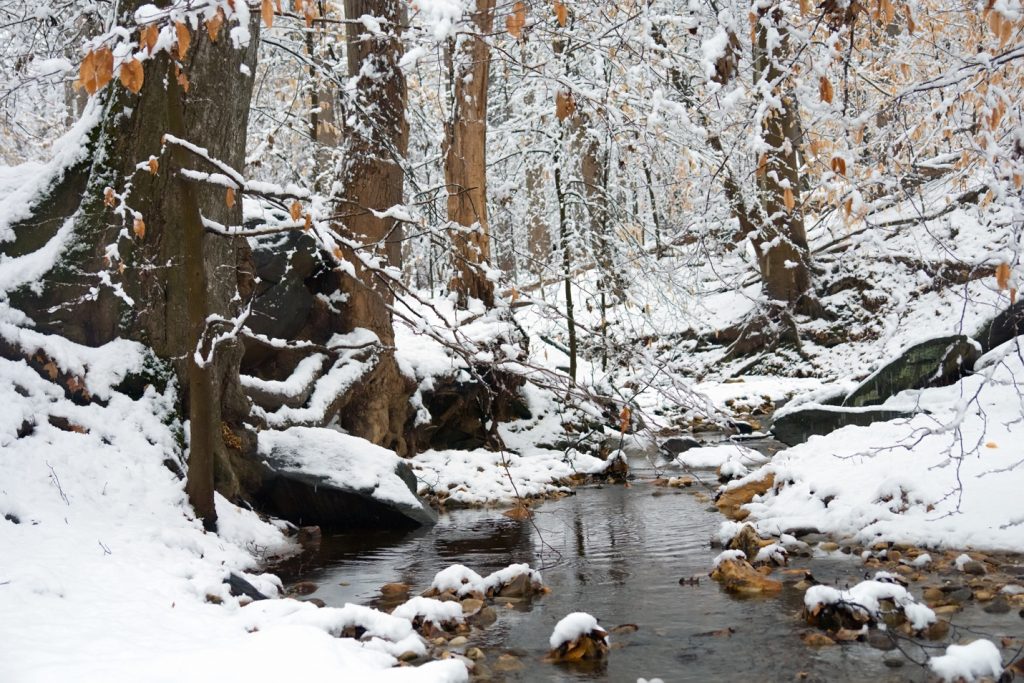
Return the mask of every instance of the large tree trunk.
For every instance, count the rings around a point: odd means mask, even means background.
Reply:
[[[1,247],[9,255],[28,253],[44,245],[69,218],[74,232],[56,264],[34,288],[25,287],[15,292],[11,303],[28,313],[40,329],[93,347],[123,336],[145,343],[172,365],[181,387],[190,387],[187,359],[197,344],[188,311],[189,273],[185,267],[188,244],[181,231],[197,218],[194,212],[223,224],[241,224],[241,206],[227,207],[223,188],[179,181],[175,164],[162,150],[162,136],[171,130],[170,116],[177,107],[189,141],[208,150],[211,156],[239,169],[243,166],[246,130],[253,80],[239,71],[243,63],[254,72],[259,27],[256,16],[248,28],[253,37],[245,49],[234,48],[224,29],[215,44],[205,31],[194,32],[184,68],[190,87],[181,102],[174,102],[164,80],[174,76],[166,54],[145,62],[145,85],[137,96],[112,83],[96,98],[103,115],[89,136],[87,160],[66,171],[35,207],[33,218],[15,226],[16,240]],[[240,454],[254,443],[241,424],[250,409],[238,382],[240,343],[224,341],[206,370],[210,394],[204,422],[209,433],[202,438],[214,451],[218,489],[231,498],[245,494]],[[201,237],[207,313],[227,317],[233,316],[253,285],[246,241],[207,234]],[[212,496],[205,492],[196,512],[212,523]],[[104,202],[105,189],[122,192],[128,178],[131,192],[110,204]],[[141,2],[137,0],[122,7],[122,21],[128,23]],[[186,155],[188,166],[201,170],[215,170],[193,155]],[[145,224],[144,234],[133,234],[133,212],[139,212]],[[182,391],[182,415],[189,414],[190,392]],[[151,174],[144,163],[152,157],[158,160],[159,172]],[[121,260],[110,260],[113,246]],[[131,211],[118,213],[121,203]]]
[[[343,179],[344,193],[337,211],[344,217],[335,227],[344,237],[365,246],[360,255],[378,258],[378,265],[401,269],[402,224],[391,218],[379,218],[371,212],[384,211],[403,202],[404,175],[400,163],[407,150],[408,132],[405,116],[406,84],[398,64],[403,51],[398,32],[405,23],[405,2],[401,0],[345,0],[348,69],[351,77],[358,77],[353,103],[339,120],[347,122],[341,134],[346,145],[347,161]],[[383,347],[374,368],[345,400],[340,415],[342,425],[352,433],[404,454],[408,451],[404,438],[405,424],[408,413],[409,381],[400,373],[394,355],[394,332],[389,306],[394,299],[389,283],[364,266],[355,251],[345,246],[341,255],[354,265],[354,276],[341,273],[340,290],[348,297],[343,314],[337,321],[340,333],[362,328],[375,332]],[[365,14],[382,19],[383,34],[371,35],[357,18]]]
[[[453,95],[451,118],[446,124],[445,155],[445,174],[448,191],[448,218],[454,225],[451,231],[455,274],[452,285],[458,296],[459,305],[465,307],[469,298],[480,299],[488,308],[494,305],[494,283],[487,278],[486,265],[490,258],[486,197],[486,127],[490,58],[490,50],[484,38],[492,32],[496,0],[476,0],[472,17],[475,33],[471,36],[460,36],[451,56],[452,62]]]
[[[784,82],[784,75],[779,64],[788,51],[788,32],[783,23],[782,9],[776,5],[759,11],[754,54],[754,71],[755,85],[763,80],[770,85],[774,94],[780,95],[781,107],[769,108],[762,123],[763,135],[767,150],[763,168],[758,171],[758,183],[765,218],[752,236],[766,295],[773,301],[781,302],[799,312],[815,315],[820,310],[811,285],[810,258],[800,201],[799,136],[800,130],[798,104]],[[769,46],[769,28],[766,23],[777,29],[779,38]]]

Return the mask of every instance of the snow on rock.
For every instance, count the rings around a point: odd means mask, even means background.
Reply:
[[[973,681],[983,677],[998,679],[1003,671],[999,649],[989,640],[981,639],[966,645],[948,645],[945,655],[929,658],[928,665],[933,672],[947,682],[960,681]]]
[[[357,437],[326,428],[292,427],[284,431],[265,430],[259,434],[259,453],[265,457],[273,456],[273,467],[279,470],[301,472],[305,474],[319,476],[341,488],[372,492],[372,497],[385,502],[423,507],[420,501],[396,472],[401,460],[394,452]]]
[[[693,468],[720,468],[728,466],[737,470],[765,463],[769,459],[758,451],[735,444],[718,445],[693,448],[682,453],[675,458],[674,462]]]
[[[432,581],[431,588],[441,592],[451,591],[461,597],[474,592],[483,592],[483,577],[474,571],[460,564],[454,564],[437,573]]]
[[[437,624],[453,621],[459,622],[463,620],[463,613],[461,603],[454,601],[442,601],[431,598],[416,596],[394,609],[392,616],[407,619],[411,622],[418,618]]]
[[[437,573],[432,582],[430,591],[438,593],[451,592],[460,597],[464,597],[476,593],[489,596],[500,593],[503,588],[513,585],[516,580],[523,576],[525,582],[522,588],[525,593],[532,593],[542,589],[542,578],[540,573],[524,563],[510,565],[483,577],[471,569],[460,564],[452,565]]]
[[[549,640],[550,649],[554,650],[567,643],[571,643],[581,637],[596,632],[604,634],[603,641],[608,642],[607,634],[603,630],[594,616],[584,612],[573,612],[561,619],[556,625]]]
[[[730,561],[746,561],[746,554],[741,550],[735,549],[733,550],[726,550],[722,552],[714,558],[712,568],[718,568],[723,562]]]
[[[848,426],[776,454],[771,462],[749,474],[746,481],[771,475],[781,484],[743,507],[760,533],[774,535],[792,528],[812,526],[826,533],[854,538],[862,542],[893,541],[921,546],[1019,550],[1024,547],[1024,520],[1019,503],[1019,492],[1024,486],[1024,469],[1018,465],[1024,456],[1024,424],[1019,420],[1022,408],[1017,378],[1024,375],[1024,365],[1013,342],[999,349],[983,370],[951,386],[903,392],[883,403],[884,408],[925,411],[910,419],[876,423],[868,427]]]
[[[881,580],[887,578],[883,575],[875,579],[861,582],[846,591],[826,585],[815,585],[807,589],[804,596],[804,606],[807,614],[816,615],[825,607],[837,607],[846,611],[862,622],[882,620],[882,610],[881,601],[890,600],[902,611],[913,629],[918,630],[925,628],[936,621],[936,615],[931,609],[916,602],[908,590],[902,584]]]

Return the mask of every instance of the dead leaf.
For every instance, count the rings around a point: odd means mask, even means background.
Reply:
[[[133,231],[136,237],[143,239],[145,235],[146,227],[144,220],[140,217],[134,219],[133,224]]]
[[[104,191],[104,205],[112,208],[117,205],[117,199],[113,188],[107,187]]]
[[[840,175],[845,176],[847,171],[845,159],[841,157],[833,157],[830,164],[832,171]]]
[[[555,112],[559,121],[563,121],[572,115],[576,109],[575,99],[570,91],[560,90],[556,93]]]
[[[555,16],[559,26],[564,27],[567,25],[568,13],[566,5],[559,0],[555,0],[554,7]]]
[[[125,88],[136,94],[140,91],[144,81],[144,70],[142,64],[135,58],[130,61],[122,64],[119,74],[120,81]]]
[[[832,83],[823,75],[819,80],[819,94],[822,101],[830,104],[833,100],[834,93]]]
[[[205,24],[209,36],[212,42],[216,42],[218,38],[220,30],[224,22],[225,18],[223,8],[218,8],[217,13],[210,19]]]
[[[191,41],[191,34],[187,25],[182,22],[176,22],[175,27],[177,42],[177,53],[179,61],[184,61],[187,55]]]
[[[787,212],[792,212],[795,207],[795,198],[792,189],[787,187],[784,191],[783,196],[783,201],[786,208]]]
[[[149,172],[153,175],[157,175],[159,168],[159,160],[155,157],[150,157],[147,164]]]
[[[113,78],[113,53],[108,47],[102,47],[88,53],[81,63],[79,80],[88,94],[93,95],[106,85]]]
[[[139,42],[141,47],[145,47],[150,54],[153,54],[158,39],[159,31],[157,27],[151,24],[143,28],[140,32],[140,37]]]
[[[995,274],[998,288],[1000,291],[1008,289],[1010,276],[1010,268],[1009,264],[1004,262],[999,264],[996,269]]]
[[[294,201],[290,207],[289,212],[292,219],[296,221],[299,220],[302,214],[302,209],[301,205],[298,201]]]
[[[234,188],[228,187],[225,194],[225,203],[228,208],[233,208],[236,202],[236,194]]]
[[[274,14],[274,8],[271,0],[262,0],[261,11],[261,17],[266,27],[269,28],[273,26]]]
[[[524,2],[518,1],[514,4],[511,14],[506,19],[506,31],[516,39],[521,39],[523,29],[526,23],[526,17],[527,9]]]
[[[175,66],[176,76],[176,80],[183,92],[188,93],[190,88],[190,83],[188,78],[184,71],[176,67]]]
[[[620,432],[625,433],[628,429],[631,423],[631,409],[627,406],[623,406],[619,416],[620,420]]]

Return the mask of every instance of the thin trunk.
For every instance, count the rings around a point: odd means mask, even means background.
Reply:
[[[558,210],[560,247],[562,254],[562,260],[564,284],[564,291],[566,303],[566,315],[569,343],[569,374],[572,384],[576,384],[578,350],[577,339],[574,316],[574,306],[572,292],[572,261],[570,249],[567,220],[566,201],[562,187],[561,174],[561,162],[563,155],[560,151],[555,160],[553,177]]]
[[[475,35],[459,37],[452,56],[453,92],[451,119],[446,123],[445,150],[445,178],[448,189],[447,218],[454,224],[451,230],[455,273],[451,287],[457,292],[459,306],[465,306],[469,298],[480,299],[488,309],[494,305],[494,284],[487,276],[486,267],[490,257],[486,194],[486,127],[490,58],[490,49],[484,37],[492,32],[496,0],[475,0],[475,10],[472,14]]]
[[[539,280],[543,278],[546,272],[552,244],[551,237],[545,214],[545,204],[543,194],[543,179],[544,169],[539,166],[532,165],[527,168],[526,175],[526,191],[528,204],[526,208],[528,219],[528,250],[530,262],[530,272],[535,274]]]

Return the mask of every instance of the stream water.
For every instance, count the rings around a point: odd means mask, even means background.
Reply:
[[[574,495],[541,504],[531,521],[514,521],[493,510],[457,510],[444,515],[435,527],[408,533],[362,533],[324,537],[319,550],[277,570],[285,580],[310,580],[320,585],[314,596],[331,605],[373,602],[384,582],[407,582],[415,594],[427,588],[436,572],[453,563],[462,563],[483,575],[512,563],[526,562],[540,569],[551,592],[527,605],[496,605],[499,621],[483,630],[473,629],[468,646],[482,647],[491,665],[499,654],[512,653],[524,665],[520,671],[494,675],[496,680],[547,681],[635,681],[640,677],[670,681],[796,680],[865,681],[927,680],[927,671],[895,653],[880,651],[861,642],[812,650],[798,638],[806,628],[799,617],[803,593],[792,585],[800,576],[790,576],[780,597],[740,600],[728,595],[706,576],[717,553],[708,542],[723,519],[688,490],[658,488],[649,483],[656,473],[647,459],[634,459],[630,466],[637,479],[630,487],[614,485],[578,488]],[[605,667],[586,670],[544,663],[548,637],[558,619],[573,611],[591,612],[607,630],[623,624],[636,624],[635,633],[612,633],[613,648]],[[815,578],[824,582],[854,583],[866,574],[858,558],[795,558],[791,566],[812,568]],[[985,626],[988,633],[1021,633],[1024,623],[1015,613],[996,619],[975,609],[953,618],[964,627]],[[680,585],[681,577],[701,577],[698,584]],[[890,666],[899,658],[906,663],[897,669]]]

